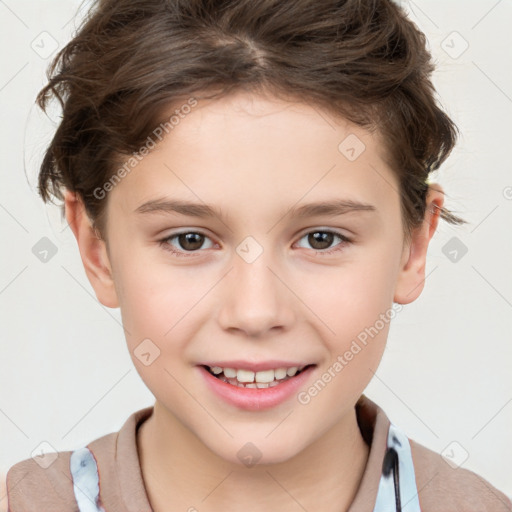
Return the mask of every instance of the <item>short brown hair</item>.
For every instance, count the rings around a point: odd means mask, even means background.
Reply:
[[[396,4],[387,0],[97,0],[74,38],[56,55],[47,72],[49,81],[37,96],[37,103],[44,111],[50,97],[58,98],[63,110],[62,119],[44,156],[39,175],[39,192],[46,203],[52,195],[63,200],[62,187],[79,194],[99,235],[105,237],[107,200],[99,199],[93,192],[111,179],[119,158],[136,152],[160,119],[162,109],[185,97],[208,98],[220,97],[238,89],[257,92],[270,91],[277,97],[292,98],[323,108],[369,130],[378,130],[385,142],[387,159],[398,178],[405,238],[424,220],[429,176],[448,156],[456,141],[457,127],[437,103],[430,76],[434,68],[424,35]],[[453,224],[467,223],[442,207],[441,218]]]

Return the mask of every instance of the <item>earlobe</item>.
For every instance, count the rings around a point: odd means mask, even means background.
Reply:
[[[65,207],[66,219],[77,241],[83,265],[89,280],[99,301],[105,306],[112,308],[118,308],[119,304],[112,273],[112,269],[105,241],[101,239],[93,228],[82,201],[78,194],[66,190],[65,197]]]
[[[423,223],[414,230],[411,236],[411,240],[404,248],[395,290],[394,302],[401,304],[407,304],[412,302],[418,298],[424,288],[426,260],[428,247],[429,243],[437,228],[441,209],[444,203],[444,193],[439,184],[431,184],[426,199],[426,209]]]

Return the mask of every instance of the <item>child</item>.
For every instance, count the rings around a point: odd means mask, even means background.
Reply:
[[[64,201],[66,218],[76,238],[88,278],[101,304],[121,310],[128,347],[135,367],[156,399],[154,406],[134,412],[120,429],[47,462],[26,459],[12,466],[7,475],[9,511],[262,511],[512,511],[510,499],[472,471],[451,467],[441,456],[411,440],[363,392],[381,361],[391,320],[402,305],[413,302],[423,290],[427,248],[441,218],[456,225],[465,222],[445,209],[443,190],[428,178],[445,160],[455,143],[457,128],[436,103],[430,77],[433,67],[423,35],[390,0],[264,0],[100,0],[74,39],[62,50],[52,65],[50,81],[37,98],[43,110],[51,96],[60,99],[64,114],[40,168],[39,189],[45,202],[53,195]]]

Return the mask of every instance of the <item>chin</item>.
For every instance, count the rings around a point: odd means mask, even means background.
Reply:
[[[219,450],[218,446],[213,450],[219,457],[230,463],[244,467],[251,468],[284,463],[295,457],[299,452],[296,446],[284,446],[277,437],[274,442],[265,441],[267,442],[252,442],[248,440],[240,442],[234,441],[224,450]]]

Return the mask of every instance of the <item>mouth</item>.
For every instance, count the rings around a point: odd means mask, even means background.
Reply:
[[[296,377],[311,367],[316,366],[315,363],[303,366],[284,367],[265,370],[256,372],[242,369],[230,368],[224,368],[217,366],[200,365],[207,371],[216,378],[235,387],[261,389],[279,386],[281,384]]]

